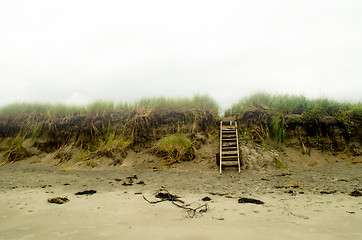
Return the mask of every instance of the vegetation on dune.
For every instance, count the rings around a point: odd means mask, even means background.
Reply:
[[[362,119],[362,103],[358,103],[354,104],[350,103],[338,102],[327,98],[309,99],[302,95],[291,95],[287,94],[281,95],[274,95],[266,93],[256,93],[242,99],[237,103],[230,108],[225,111],[225,115],[239,115],[243,113],[247,110],[251,108],[260,107],[267,109],[274,115],[279,115],[311,113],[321,116],[325,116],[327,115],[332,116],[341,112],[351,111],[348,113],[355,118]]]
[[[5,152],[5,156],[4,161],[0,164],[3,164],[12,163],[23,159],[30,156],[29,152],[22,146],[23,140],[24,142],[24,137],[20,134],[14,138],[8,139],[7,145],[7,149]]]
[[[104,115],[109,113],[113,113],[129,111],[138,111],[141,109],[148,109],[159,114],[168,113],[173,111],[184,112],[189,112],[195,114],[199,114],[203,111],[211,113],[214,117],[218,116],[219,107],[215,100],[206,95],[196,95],[192,98],[173,98],[159,97],[143,98],[132,103],[117,103],[110,101],[97,100],[85,106],[70,105],[62,104],[36,103],[15,103],[0,107],[0,119],[6,119],[19,120],[23,118],[36,117],[72,117],[80,115]]]
[[[178,135],[171,135],[160,139],[156,145],[155,150],[155,154],[163,159],[164,159],[164,164],[169,165],[176,162],[187,161],[194,159],[196,154],[196,150],[191,140],[186,137],[185,135],[181,135],[177,134]]]
[[[120,152],[124,154],[127,148],[132,144],[132,140],[128,139],[120,135],[117,136],[115,133],[111,133],[106,135],[99,138],[98,142],[95,146],[95,154],[99,155],[100,156],[104,156],[112,158],[116,157],[113,155],[117,152]]]
[[[43,152],[54,152],[69,144],[73,145],[87,152],[86,156],[104,156],[114,158],[118,156],[125,156],[125,152],[130,146],[151,147],[152,141],[156,141],[164,136],[171,134],[194,133],[212,130],[219,120],[219,109],[217,103],[207,95],[196,95],[192,98],[168,98],[164,97],[144,98],[132,103],[115,103],[111,101],[96,101],[85,106],[72,106],[60,104],[18,103],[0,107],[0,139],[11,138],[20,135],[24,139],[31,138],[32,145]],[[69,153],[58,152],[59,164],[62,164],[69,160]],[[6,162],[14,161],[10,159]]]
[[[332,150],[341,150],[350,143],[353,138],[357,141],[361,141],[361,136],[360,127],[362,119],[362,103],[353,103],[338,102],[327,98],[309,99],[301,95],[274,95],[266,93],[257,93],[242,99],[225,112],[225,116],[232,116],[238,120],[243,139],[248,137],[254,140],[264,143],[271,137],[276,143],[280,144],[290,137],[296,137],[301,141],[304,151],[307,152],[307,145]],[[323,138],[323,143],[320,142]]]
[[[84,106],[80,106],[61,104],[37,103],[15,103],[0,107],[0,119],[22,120],[22,118],[35,117],[55,117],[76,116],[82,114],[86,110]]]
[[[59,159],[57,164],[62,165],[71,159],[73,151],[69,150],[74,147],[79,149],[81,153],[78,158],[82,161],[89,162],[90,166],[95,166],[95,158],[104,157],[112,158],[115,165],[121,163],[123,158],[127,155],[127,150],[153,149],[155,154],[163,159],[165,164],[171,164],[177,162],[192,160],[196,154],[195,146],[200,147],[194,136],[201,132],[205,133],[218,130],[217,126],[220,119],[218,105],[213,99],[206,95],[196,95],[191,98],[173,98],[161,97],[143,98],[132,103],[116,103],[112,101],[95,101],[85,106],[74,106],[61,104],[33,103],[16,103],[0,107],[0,148],[2,153],[3,164],[18,161],[40,152],[55,153],[55,158]],[[260,143],[269,148],[272,138],[279,145],[290,139],[298,139],[303,153],[309,154],[312,147],[330,151],[351,152],[358,155],[361,151],[358,145],[362,140],[362,103],[343,103],[325,98],[315,99],[309,99],[300,95],[275,95],[264,93],[257,93],[242,99],[225,112],[225,116],[232,116],[238,121],[239,137],[244,140],[251,140]],[[27,139],[29,139],[26,145],[21,144]]]

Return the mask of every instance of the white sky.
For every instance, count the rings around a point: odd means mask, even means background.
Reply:
[[[0,106],[16,101],[77,103],[82,104],[98,99],[121,101],[129,101],[150,96],[191,96],[195,93],[208,94],[216,99],[222,107],[227,107],[241,98],[257,91],[276,93],[302,94],[314,98],[324,96],[339,100],[362,101],[362,0],[249,0],[217,1],[127,0],[68,0],[57,1],[41,0],[6,0],[0,2]]]

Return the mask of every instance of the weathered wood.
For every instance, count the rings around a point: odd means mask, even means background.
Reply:
[[[224,161],[223,164],[223,166],[232,167],[237,167],[238,165],[237,161]]]
[[[238,152],[236,151],[224,150],[223,148],[223,156],[228,155],[236,155],[237,157]]]
[[[224,121],[220,122],[220,153],[219,157],[220,173],[221,175],[223,167],[238,167],[240,174],[240,161],[238,141],[237,127],[237,123],[235,122],[229,122],[231,121],[223,122]]]

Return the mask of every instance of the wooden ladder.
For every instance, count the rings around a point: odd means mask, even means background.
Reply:
[[[220,175],[222,172],[223,167],[238,167],[239,174],[241,169],[240,164],[239,148],[238,139],[237,126],[237,122],[227,121],[225,122],[221,121],[220,124]]]

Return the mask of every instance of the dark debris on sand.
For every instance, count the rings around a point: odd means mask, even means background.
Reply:
[[[207,196],[203,198],[202,197],[202,201],[211,201],[211,198]]]
[[[96,193],[98,191],[94,190],[84,190],[86,191],[81,191],[74,194],[76,195],[92,195]]]
[[[67,197],[58,197],[54,198],[49,198],[48,201],[49,203],[62,204],[63,204],[70,201]]]
[[[263,201],[251,198],[239,198],[238,203],[249,203],[256,204],[261,205],[259,204],[264,204],[264,203]]]
[[[351,196],[358,197],[362,196],[361,190],[362,192],[361,188],[360,190],[356,190],[348,194]]]

